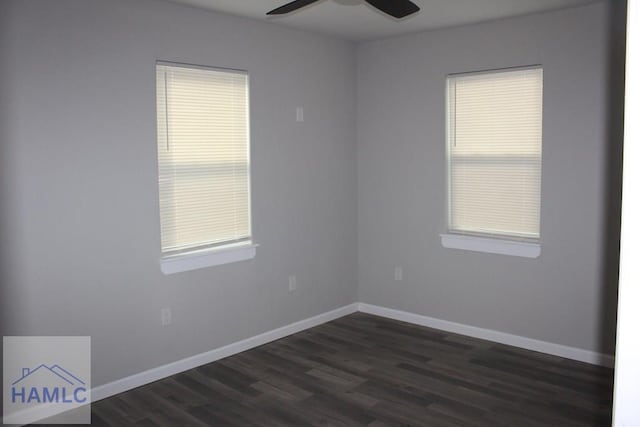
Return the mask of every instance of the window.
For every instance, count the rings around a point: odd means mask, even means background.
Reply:
[[[156,67],[157,95],[157,138],[161,230],[161,246],[164,272],[169,273],[207,266],[246,258],[246,254],[234,255],[224,254],[223,259],[207,257],[225,250],[251,247],[250,182],[248,112],[248,76],[246,72],[158,63]],[[192,256],[187,267],[184,261],[184,255]]]
[[[537,242],[540,236],[540,203],[543,73],[541,67],[470,74],[453,75],[448,77],[448,212],[448,232],[459,235]]]

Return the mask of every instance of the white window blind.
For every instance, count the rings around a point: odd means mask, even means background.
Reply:
[[[542,125],[543,97],[543,72],[541,68],[522,69],[465,75],[456,75],[448,77],[448,151],[449,173],[449,231],[459,233],[539,239]]]
[[[251,240],[248,109],[248,75],[244,72],[160,64],[156,65],[157,83],[157,132],[162,253],[168,255]]]

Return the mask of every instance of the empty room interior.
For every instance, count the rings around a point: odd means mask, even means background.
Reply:
[[[63,422],[89,414],[92,425],[201,426],[606,426],[612,423],[620,251],[627,1],[557,0],[298,0],[0,0],[0,191],[1,283],[5,422]],[[87,396],[70,402],[37,395],[36,372],[66,377],[63,371],[81,381]],[[48,337],[56,351],[17,356],[26,337]],[[80,359],[69,339],[88,351],[83,363]],[[48,398],[52,412],[40,411]]]

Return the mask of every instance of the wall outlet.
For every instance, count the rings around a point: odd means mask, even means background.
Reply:
[[[162,308],[161,311],[161,322],[162,326],[166,326],[171,324],[172,322],[172,315],[171,308]]]
[[[297,107],[296,110],[296,122],[304,122],[304,111],[303,107]]]
[[[394,269],[394,280],[397,281],[402,281],[403,279],[403,268],[398,266],[397,265]]]
[[[289,291],[292,292],[296,290],[297,288],[297,280],[296,276],[292,276],[294,275],[290,276],[289,277]]]

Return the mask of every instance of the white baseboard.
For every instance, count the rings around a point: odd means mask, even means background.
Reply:
[[[613,356],[608,355],[500,332],[452,322],[364,303],[354,303],[349,305],[252,337],[209,351],[142,372],[92,389],[91,395],[94,402],[197,367],[216,361],[287,336],[339,318],[358,311],[460,334],[576,360],[609,367],[613,367]]]
[[[269,331],[219,348],[186,358],[136,374],[93,388],[91,394],[93,402],[121,393],[193,368],[207,364],[270,342],[353,313],[358,310],[358,304],[354,303],[349,305]]]
[[[432,328],[508,345],[558,356],[591,364],[613,367],[614,357],[610,355],[529,338],[448,321],[389,308],[363,303],[358,303],[358,311]]]
[[[168,377],[233,355],[265,344],[359,311],[388,318],[459,334],[531,350],[597,365],[613,367],[614,361],[613,356],[533,339],[492,330],[457,323],[384,307],[363,303],[355,303],[309,318],[212,350],[145,371],[91,389],[91,401],[95,402],[115,395]],[[43,408],[32,408],[33,416],[44,415]],[[52,416],[63,412],[54,410],[50,412],[47,407],[46,416]]]

